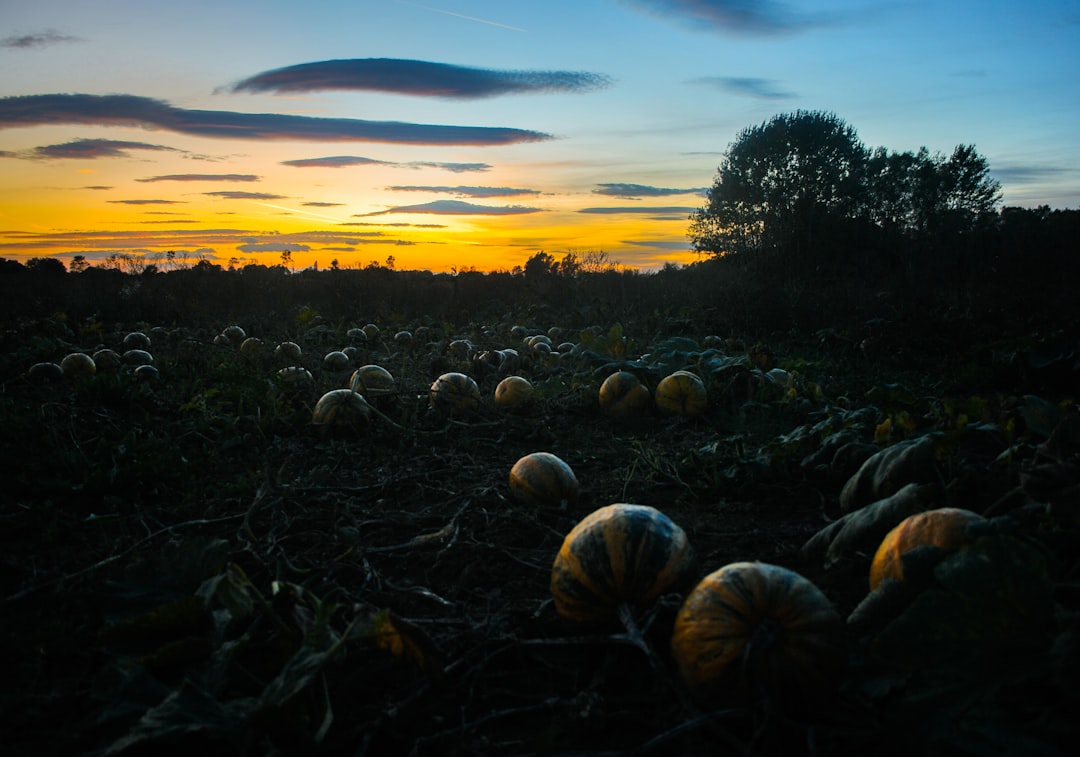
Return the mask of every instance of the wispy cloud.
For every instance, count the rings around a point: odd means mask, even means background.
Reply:
[[[544,71],[484,69],[417,60],[384,58],[367,58],[320,61],[289,66],[260,73],[232,85],[229,92],[248,92],[296,93],[331,90],[366,91],[455,99],[477,99],[511,94],[580,93],[603,88],[611,83],[610,78],[600,74],[575,71]]]
[[[759,99],[773,100],[790,99],[796,96],[795,94],[778,88],[775,80],[763,78],[747,77],[702,77],[690,80],[691,84],[703,85],[718,89],[736,95],[753,97]]]
[[[133,150],[179,152],[173,148],[165,146],[141,142],[100,139],[82,139],[64,143],[35,147],[30,157],[53,159],[92,159],[128,157]]]
[[[0,128],[66,124],[151,127],[196,136],[235,139],[280,139],[331,142],[351,141],[427,145],[500,145],[548,140],[553,137],[540,132],[500,127],[479,127],[370,121],[344,118],[327,118],[277,114],[185,109],[175,107],[162,100],[132,95],[48,94],[0,98]]]
[[[1070,173],[1078,173],[1073,169],[1057,166],[1046,166],[1008,164],[990,168],[990,175],[1001,182],[1013,184],[1035,183],[1057,178]]]
[[[117,200],[108,200],[107,202],[115,204],[120,204],[136,206],[151,205],[162,205],[185,204],[181,201],[158,199],[119,199]]]
[[[590,207],[581,209],[576,212],[588,214],[624,214],[685,215],[692,213],[698,209],[694,207],[670,206],[665,207],[645,206],[618,206],[616,207]]]
[[[385,210],[360,215],[359,217],[367,217],[391,214],[426,214],[449,215],[480,215],[495,216],[529,214],[543,211],[543,209],[523,206],[504,206],[500,207],[480,205],[456,200],[440,200],[427,203],[393,207]]]
[[[397,162],[379,160],[358,156],[329,156],[325,157],[282,161],[282,165],[304,168],[338,168],[371,165],[399,167],[413,169],[432,168],[449,171],[453,173],[482,172],[490,169],[492,165],[484,163],[462,163],[425,161]]]
[[[81,42],[80,38],[58,32],[54,30],[45,30],[40,32],[21,35],[16,35],[0,38],[0,48],[17,49],[30,49],[47,47],[58,44]]]
[[[672,18],[692,28],[735,34],[754,35],[767,35],[790,34],[836,23],[838,19],[834,16],[825,14],[809,14],[791,9],[787,4],[773,0],[623,0],[624,4],[644,10],[666,20]]]
[[[326,208],[343,206],[346,203],[332,202],[324,202],[312,201],[310,202],[306,202],[300,203],[304,206],[309,207],[324,207]]]
[[[484,198],[522,196],[533,196],[541,194],[538,190],[520,188],[504,187],[464,186],[406,186],[399,185],[385,187],[391,191],[425,192],[453,194],[461,197]]]
[[[462,14],[442,9],[419,4],[402,0],[396,0],[400,4],[408,5],[432,12],[496,27],[518,32],[526,32],[526,30],[521,28],[509,25],[491,20]]]
[[[690,194],[703,194],[708,188],[665,188],[629,183],[600,183],[598,189],[594,189],[592,193],[622,199],[639,199],[643,197],[659,197]]]
[[[225,199],[259,200],[286,199],[286,196],[272,193],[255,192],[235,191],[221,190],[223,191],[204,192],[203,195],[218,197]]]
[[[260,176],[249,174],[169,174],[136,179],[137,182],[148,183],[167,181],[188,182],[256,182],[260,180]]]

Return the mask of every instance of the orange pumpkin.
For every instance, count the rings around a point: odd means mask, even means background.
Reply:
[[[879,546],[871,563],[869,584],[872,591],[887,579],[903,580],[903,554],[920,546],[932,546],[947,550],[957,549],[969,541],[968,530],[970,525],[983,520],[982,515],[960,508],[939,508],[914,514],[904,519],[887,534]]]
[[[655,401],[661,411],[671,414],[689,417],[699,415],[707,407],[707,394],[705,385],[701,378],[695,374],[688,371],[679,370],[665,377],[660,381],[656,388]]]
[[[644,386],[635,374],[627,371],[618,371],[606,377],[599,390],[599,401],[601,409],[606,413],[615,417],[627,417],[638,414],[647,407],[651,399],[648,388]]]
[[[516,498],[526,504],[541,507],[563,507],[576,500],[579,488],[578,481],[570,466],[556,455],[546,452],[536,452],[524,456],[518,460],[510,470],[509,481],[510,490]]]
[[[646,505],[616,503],[598,509],[579,522],[566,536],[553,564],[550,586],[556,610],[564,619],[583,624],[607,623],[620,615],[620,606],[636,610],[647,605],[666,592],[677,590],[692,580],[695,565],[693,553],[685,532],[661,511]]]
[[[351,389],[343,388],[326,392],[317,402],[312,412],[312,422],[317,425],[342,425],[365,424],[371,420],[371,409],[364,397]]]
[[[773,703],[805,705],[832,691],[845,660],[845,622],[820,589],[808,579],[785,567],[755,562],[734,562],[706,576],[686,597],[676,617],[672,638],[672,654],[682,678],[691,690],[703,695],[741,700],[763,691]]]
[[[497,385],[494,392],[494,401],[497,407],[507,409],[520,408],[532,402],[535,398],[535,389],[531,382],[521,376],[511,375],[501,380]]]
[[[94,362],[96,367],[96,371],[104,373],[118,371],[122,364],[122,359],[119,353],[109,348],[103,348],[96,351],[92,356]]]
[[[464,413],[476,410],[480,404],[481,396],[479,388],[475,380],[464,374],[457,372],[450,372],[440,375],[431,386],[429,396],[429,404],[432,409],[453,414]]]

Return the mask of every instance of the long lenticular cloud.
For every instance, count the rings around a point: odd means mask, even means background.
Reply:
[[[484,215],[495,216],[529,214],[544,211],[540,208],[521,206],[488,206],[453,200],[440,200],[427,203],[412,205],[392,207],[382,211],[361,214],[357,217],[368,217],[392,214],[425,214],[448,215]]]
[[[297,93],[329,90],[366,91],[457,99],[475,99],[512,94],[556,93],[560,92],[579,93],[602,88],[610,85],[610,79],[604,75],[575,71],[523,71],[484,69],[407,59],[370,58],[321,61],[295,65],[264,72],[240,81],[229,89],[233,92]]]
[[[549,140],[552,136],[539,132],[510,128],[437,125],[260,113],[246,113],[178,108],[158,99],[129,95],[49,94],[0,98],[0,128],[63,124],[76,124],[156,128],[195,136],[234,139],[289,140],[332,142],[367,142],[424,145],[501,145]]]

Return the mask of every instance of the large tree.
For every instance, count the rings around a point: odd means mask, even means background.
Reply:
[[[838,245],[851,244],[851,233],[877,228],[877,238],[904,239],[936,247],[993,219],[1000,196],[1000,185],[989,177],[988,162],[969,145],[958,145],[950,155],[932,154],[925,148],[915,152],[894,153],[881,148],[870,151],[861,143],[854,129],[830,112],[798,111],[776,116],[761,125],[744,129],[731,143],[706,198],[708,202],[691,216],[690,238],[696,251],[719,256],[771,250],[785,254],[788,261],[804,262],[803,257],[825,251],[836,255]]]
[[[804,248],[814,243],[814,234],[824,220],[857,216],[861,211],[861,189],[868,152],[852,128],[833,114],[817,111],[799,111],[778,115],[761,125],[744,129],[730,145],[707,196],[707,204],[691,216],[690,236],[696,251],[721,255],[768,249]]]

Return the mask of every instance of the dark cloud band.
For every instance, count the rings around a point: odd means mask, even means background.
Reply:
[[[49,94],[0,98],[0,128],[6,128],[60,123],[152,127],[190,135],[233,139],[292,140],[335,142],[351,141],[427,145],[502,145],[551,139],[550,134],[510,128],[434,125],[339,118],[324,118],[277,114],[181,109],[157,99],[127,95]]]
[[[231,87],[231,91],[290,93],[332,90],[367,91],[458,99],[474,99],[521,93],[578,93],[602,88],[611,84],[608,77],[593,73],[569,71],[521,71],[485,69],[406,59],[371,58],[333,60],[300,64],[264,72],[243,80]]]

